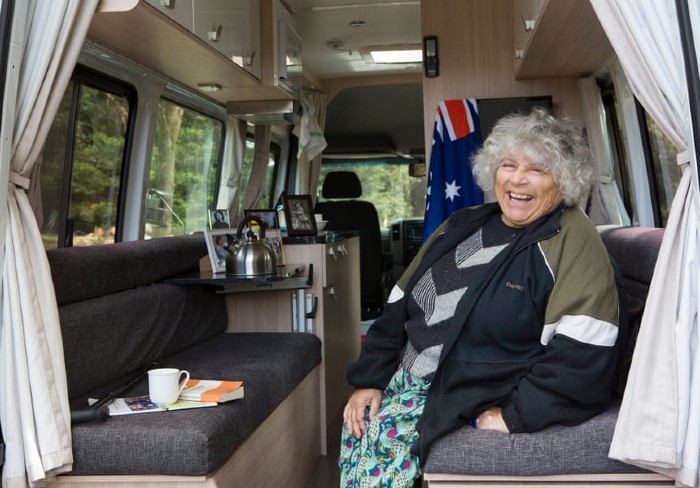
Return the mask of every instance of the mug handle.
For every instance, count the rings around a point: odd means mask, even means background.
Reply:
[[[187,383],[190,378],[190,374],[189,372],[185,370],[181,370],[180,373],[180,377],[181,379],[179,383],[178,396],[179,398],[179,396],[185,387]]]

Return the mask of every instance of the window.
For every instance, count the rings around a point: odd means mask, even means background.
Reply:
[[[157,122],[150,168],[149,184],[146,200],[145,238],[178,235],[208,229],[208,209],[213,208],[216,200],[223,140],[224,125],[221,121],[168,100],[162,98],[157,109]]]
[[[119,210],[126,170],[125,160],[127,142],[133,116],[136,96],[132,87],[97,75],[89,70],[78,68],[65,93],[44,147],[41,178],[43,222],[41,226],[45,247],[85,246],[115,242],[119,234]]]
[[[660,225],[665,226],[667,222],[673,198],[681,178],[681,170],[676,161],[677,152],[674,146],[648,114],[644,113],[644,121],[646,125],[646,132],[651,160],[651,166],[653,174],[653,185],[655,189],[659,215],[661,220]]]
[[[410,177],[409,172],[409,164],[416,161],[409,161],[398,163],[380,160],[378,161],[331,162],[324,161],[321,168],[317,193],[320,199],[324,179],[327,172],[343,170],[355,172],[360,180],[362,187],[362,195],[359,199],[373,203],[378,213],[381,227],[388,228],[396,219],[419,216],[423,217],[425,206],[426,177]]]

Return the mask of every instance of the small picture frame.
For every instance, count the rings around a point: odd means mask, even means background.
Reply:
[[[214,273],[224,273],[226,270],[226,257],[228,256],[228,252],[225,247],[236,238],[236,232],[231,229],[213,229],[205,231],[205,238],[212,271]]]
[[[287,226],[287,234],[290,236],[316,235],[317,231],[311,197],[307,194],[301,195],[283,195],[284,214]]]
[[[286,266],[286,260],[284,250],[281,230],[278,228],[274,229],[266,229],[264,239],[271,245],[275,252],[277,265],[278,269]]]
[[[209,209],[209,228],[213,230],[216,229],[230,229],[230,225],[229,212],[227,209]]]
[[[277,221],[277,215],[275,210],[271,209],[244,209],[244,217],[255,216],[266,223],[266,229],[274,229],[279,228]]]

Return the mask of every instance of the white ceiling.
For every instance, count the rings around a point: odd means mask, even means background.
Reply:
[[[359,50],[364,47],[404,44],[421,45],[420,22],[420,0],[408,0],[382,1],[376,0],[284,0],[285,4],[294,11],[297,31],[302,41],[302,57],[304,71],[308,70],[322,80],[325,79],[364,74],[419,72],[422,68],[422,64],[393,65],[389,64],[369,64],[362,57]],[[366,23],[360,27],[352,27],[350,22],[360,20]],[[341,46],[334,49],[328,46],[329,42]]]

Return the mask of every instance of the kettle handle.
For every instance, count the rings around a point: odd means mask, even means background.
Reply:
[[[257,240],[261,240],[265,238],[265,231],[266,225],[264,221],[260,218],[254,215],[250,215],[239,223],[237,231],[237,239],[241,239],[243,230],[249,222],[257,222],[261,228],[260,233]]]

